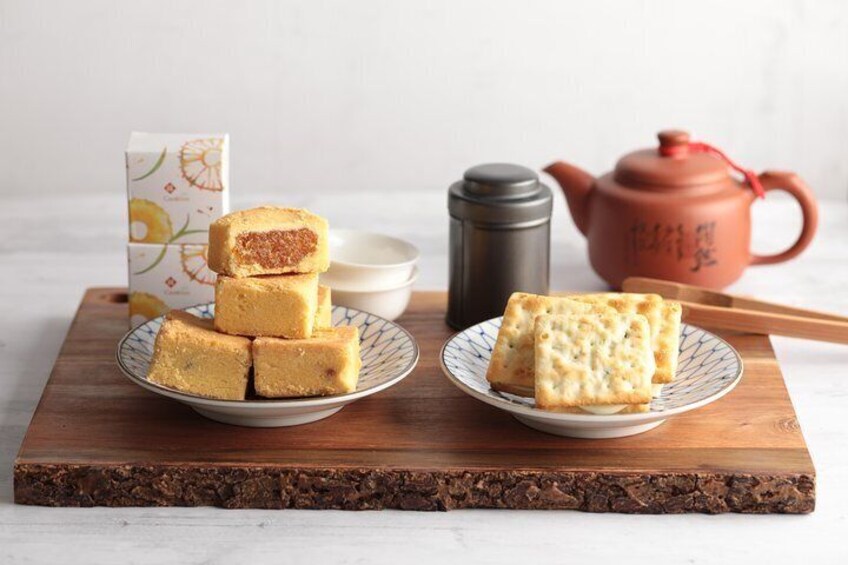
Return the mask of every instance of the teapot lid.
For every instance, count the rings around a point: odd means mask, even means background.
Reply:
[[[658,133],[659,148],[640,150],[627,154],[618,161],[614,175],[617,182],[623,185],[635,184],[646,186],[677,187],[719,183],[727,180],[729,176],[728,164],[713,153],[697,150],[698,144],[691,144],[689,133],[679,130],[665,130]]]

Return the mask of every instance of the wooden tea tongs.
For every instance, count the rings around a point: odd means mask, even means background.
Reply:
[[[659,294],[664,298],[680,302],[683,308],[683,320],[695,325],[753,333],[771,334],[838,343],[848,344],[848,317],[797,308],[719,292],[704,288],[657,279],[638,277],[629,277],[622,283],[622,290],[626,292]]]

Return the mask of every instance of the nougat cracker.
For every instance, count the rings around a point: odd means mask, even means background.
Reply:
[[[583,406],[587,407],[644,404],[650,402],[652,394],[651,379],[656,368],[651,343],[651,329],[645,317],[639,314],[626,314],[609,312],[600,314],[540,315],[535,320],[535,399],[538,408],[550,410]]]
[[[606,306],[583,303],[563,297],[552,297],[516,292],[511,295],[506,308],[487,372],[487,379],[493,389],[513,394],[533,397],[535,385],[534,374],[534,330],[535,318],[542,314],[558,314],[608,312],[613,311]]]
[[[664,301],[661,296],[654,294],[622,293],[600,293],[598,294],[576,295],[569,296],[570,299],[591,304],[608,306],[621,313],[637,313],[646,317],[651,328],[652,344],[656,366],[656,371],[653,377],[653,383],[663,384],[673,382],[677,367],[679,351],[679,336],[682,310],[679,303],[671,301]]]

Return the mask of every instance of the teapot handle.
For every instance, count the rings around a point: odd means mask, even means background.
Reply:
[[[790,172],[767,171],[758,176],[765,191],[782,190],[793,196],[799,203],[803,216],[803,224],[800,235],[792,246],[782,252],[770,255],[763,255],[751,254],[750,265],[761,265],[772,264],[786,261],[800,254],[810,243],[815,233],[818,222],[818,214],[816,202],[811,191],[803,181],[796,175]]]

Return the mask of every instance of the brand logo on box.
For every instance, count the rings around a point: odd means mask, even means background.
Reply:
[[[169,182],[163,187],[167,193],[171,194],[176,190],[176,186],[173,183]]]
[[[169,277],[164,281],[167,287],[169,288],[173,288],[177,283],[177,282],[173,277]]]

